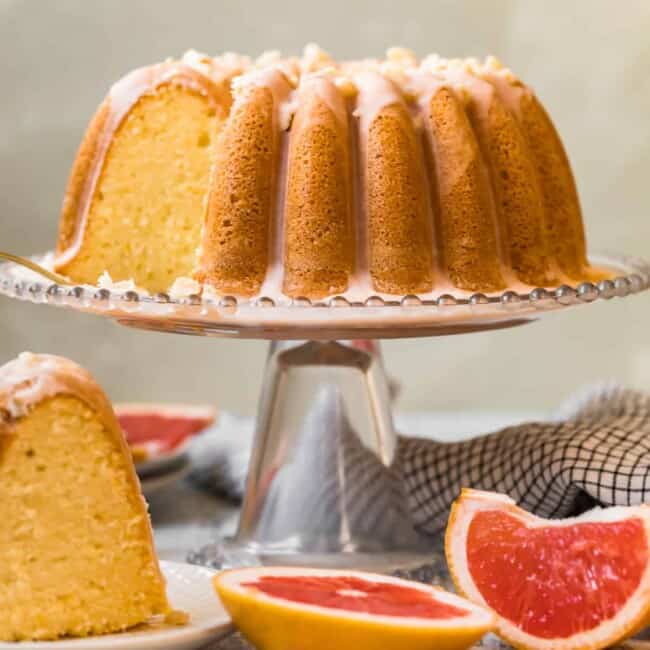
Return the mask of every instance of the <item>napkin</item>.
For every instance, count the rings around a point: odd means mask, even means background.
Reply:
[[[650,395],[615,385],[605,385],[583,391],[566,402],[552,419],[519,424],[461,442],[445,443],[429,439],[400,436],[398,451],[400,474],[412,519],[421,533],[436,536],[446,525],[449,508],[464,486],[508,494],[523,508],[542,517],[563,517],[575,515],[596,506],[627,506],[650,501]],[[209,429],[195,440],[190,451],[194,463],[190,479],[201,488],[235,501],[242,499],[252,438],[253,421],[226,413],[217,426]]]

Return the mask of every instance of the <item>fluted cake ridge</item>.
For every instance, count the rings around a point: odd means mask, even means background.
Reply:
[[[390,48],[383,59],[338,62],[313,44],[299,57],[284,57],[273,51],[254,60],[230,53],[213,58],[191,51],[181,58],[136,70],[116,83],[92,120],[74,163],[64,203],[57,252],[57,269],[78,282],[94,283],[105,270],[116,281],[131,279],[148,291],[165,291],[180,278],[190,277],[223,295],[322,298],[339,294],[357,300],[372,295],[429,295],[452,289],[489,293],[522,286],[553,286],[601,277],[588,265],[582,216],[571,168],[558,133],[533,91],[495,58],[447,59],[432,54],[420,60],[403,48]]]

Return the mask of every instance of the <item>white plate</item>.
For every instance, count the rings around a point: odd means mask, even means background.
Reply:
[[[147,499],[164,489],[176,483],[185,477],[191,470],[191,459],[186,455],[177,466],[173,466],[163,473],[150,476],[140,477],[141,488],[144,495]]]
[[[189,438],[172,450],[168,452],[161,452],[135,464],[136,470],[141,479],[160,474],[165,473],[179,464],[182,458],[186,455],[193,438]]]
[[[225,637],[234,630],[229,617],[212,588],[211,579],[215,571],[203,567],[180,563],[161,561],[161,568],[167,580],[168,597],[173,607],[188,613],[191,621],[185,626],[171,626],[160,623],[146,624],[122,633],[77,639],[66,639],[51,641],[12,643],[0,642],[0,650],[184,650],[199,648],[210,642]]]
[[[167,414],[176,415],[180,414],[205,419],[209,421],[202,429],[188,435],[171,449],[162,449],[155,443],[166,442],[163,435],[162,441],[155,438],[139,445],[147,450],[149,456],[136,463],[136,470],[141,478],[169,471],[176,467],[187,452],[193,440],[215,424],[219,415],[214,407],[206,405],[196,405],[168,403],[125,402],[115,404],[114,408],[118,418],[122,415],[139,414],[148,412],[163,416]]]

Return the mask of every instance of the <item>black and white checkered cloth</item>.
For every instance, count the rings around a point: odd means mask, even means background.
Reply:
[[[571,400],[561,408],[557,418],[547,422],[527,422],[462,442],[443,443],[421,438],[401,437],[398,464],[412,517],[421,532],[435,535],[445,527],[450,506],[463,486],[506,493],[527,510],[544,517],[560,517],[573,515],[597,505],[631,505],[650,501],[650,395],[618,387],[606,387],[593,390]],[[217,429],[206,432],[196,441],[192,451],[194,466],[191,479],[205,489],[237,501],[242,497],[250,446],[250,436],[244,436],[249,442],[242,443],[242,429],[250,428],[249,422],[227,415]],[[236,431],[236,437],[223,436],[227,430]]]

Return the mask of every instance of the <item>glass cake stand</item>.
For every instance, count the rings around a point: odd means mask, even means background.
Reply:
[[[0,264],[0,294],[44,305],[55,305],[111,318],[126,326],[172,333],[271,340],[260,400],[245,497],[236,534],[194,554],[193,560],[224,567],[264,563],[396,570],[432,564],[435,542],[419,534],[412,521],[401,475],[387,380],[375,339],[448,335],[511,327],[531,322],[551,313],[598,301],[640,293],[650,287],[650,265],[643,261],[608,255],[592,257],[593,264],[612,270],[612,280],[517,293],[511,290],[495,295],[448,293],[424,300],[412,295],[389,300],[373,295],[362,303],[349,302],[340,296],[315,304],[303,298],[280,304],[264,297],[251,301],[238,301],[233,297],[202,298],[199,294],[176,298],[166,294],[150,295],[132,290],[54,284],[12,263]]]

